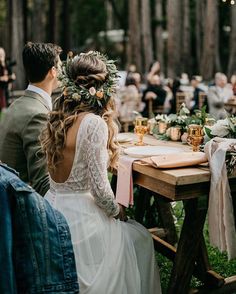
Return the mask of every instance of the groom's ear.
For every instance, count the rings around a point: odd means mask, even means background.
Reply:
[[[49,70],[47,75],[52,79],[56,78],[57,76],[57,68],[54,66]]]

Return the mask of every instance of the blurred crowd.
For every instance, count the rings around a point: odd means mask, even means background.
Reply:
[[[141,114],[145,117],[152,117],[158,114],[162,114],[177,113],[183,101],[192,114],[195,109],[200,109],[206,104],[206,111],[217,119],[226,117],[225,105],[230,101],[236,97],[236,75],[231,76],[229,82],[225,73],[217,72],[214,78],[210,84],[204,83],[201,76],[197,75],[190,77],[184,72],[181,76],[174,79],[166,78],[161,68],[161,64],[157,61],[153,61],[147,73],[143,75],[137,71],[136,67],[133,63],[129,66],[127,71],[120,71],[120,79],[116,97],[118,118],[126,130],[133,121],[136,115]],[[7,59],[4,49],[0,47],[0,112],[6,108],[11,102],[11,91],[13,83],[16,77],[12,70],[14,63]],[[73,52],[69,50],[68,57],[73,56]]]
[[[130,65],[127,72],[121,72],[121,77],[120,86],[117,93],[117,106],[119,118],[122,124],[127,124],[133,121],[138,112],[144,116],[149,118],[161,113],[166,114],[173,113],[177,113],[180,106],[179,104],[184,102],[187,108],[193,113],[195,109],[201,108],[205,105],[207,110],[214,118],[219,119],[224,118],[227,114],[225,110],[225,104],[229,101],[235,98],[236,92],[236,75],[233,75],[229,81],[224,73],[217,72],[212,82],[207,84],[203,82],[201,76],[196,75],[189,78],[185,72],[181,76],[174,79],[166,78],[161,70],[161,66],[158,61],[154,61],[150,66],[148,73],[144,76],[137,72],[135,65]]]
[[[0,48],[0,113],[1,111],[1,110],[6,108],[10,103],[10,95],[9,93],[12,87],[12,83],[16,78],[15,74],[12,71],[12,66],[15,64],[6,58],[5,50],[1,47]]]

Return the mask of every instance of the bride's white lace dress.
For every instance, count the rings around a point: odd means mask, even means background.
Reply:
[[[77,134],[76,148],[74,160],[70,175],[64,183],[56,183],[51,179],[50,189],[46,195],[46,199],[55,207],[64,214],[68,222],[71,231],[72,239],[81,294],[146,294],[161,293],[159,275],[154,256],[152,240],[148,231],[141,225],[134,221],[123,222],[113,218],[118,212],[118,205],[115,201],[107,176],[107,169],[108,155],[107,151],[108,129],[104,120],[99,116],[92,114],[87,114],[82,121]]]

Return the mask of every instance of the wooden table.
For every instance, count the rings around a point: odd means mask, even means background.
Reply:
[[[224,278],[212,270],[208,260],[208,256],[203,235],[203,229],[206,217],[208,205],[208,199],[210,184],[210,173],[208,167],[193,167],[163,170],[144,165],[138,162],[134,162],[133,167],[133,178],[135,183],[156,193],[169,201],[184,201],[185,216],[178,244],[177,249],[156,236],[153,236],[156,249],[173,261],[173,265],[168,292],[170,294],[182,294],[189,293],[191,277],[194,275],[204,283],[204,288],[193,293],[236,293],[236,276],[224,279]],[[144,142],[150,145],[182,147],[187,151],[192,149],[188,146],[176,142],[159,141],[151,136],[145,136]],[[234,176],[230,180],[231,190],[234,200],[234,208],[236,212],[236,181]],[[134,134],[129,134],[135,138]]]

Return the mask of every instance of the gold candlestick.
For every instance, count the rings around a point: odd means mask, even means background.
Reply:
[[[204,134],[203,127],[199,125],[193,124],[192,124],[188,126],[188,140],[192,146],[192,150],[195,152],[199,151],[199,148],[202,143],[203,143],[204,138]]]

